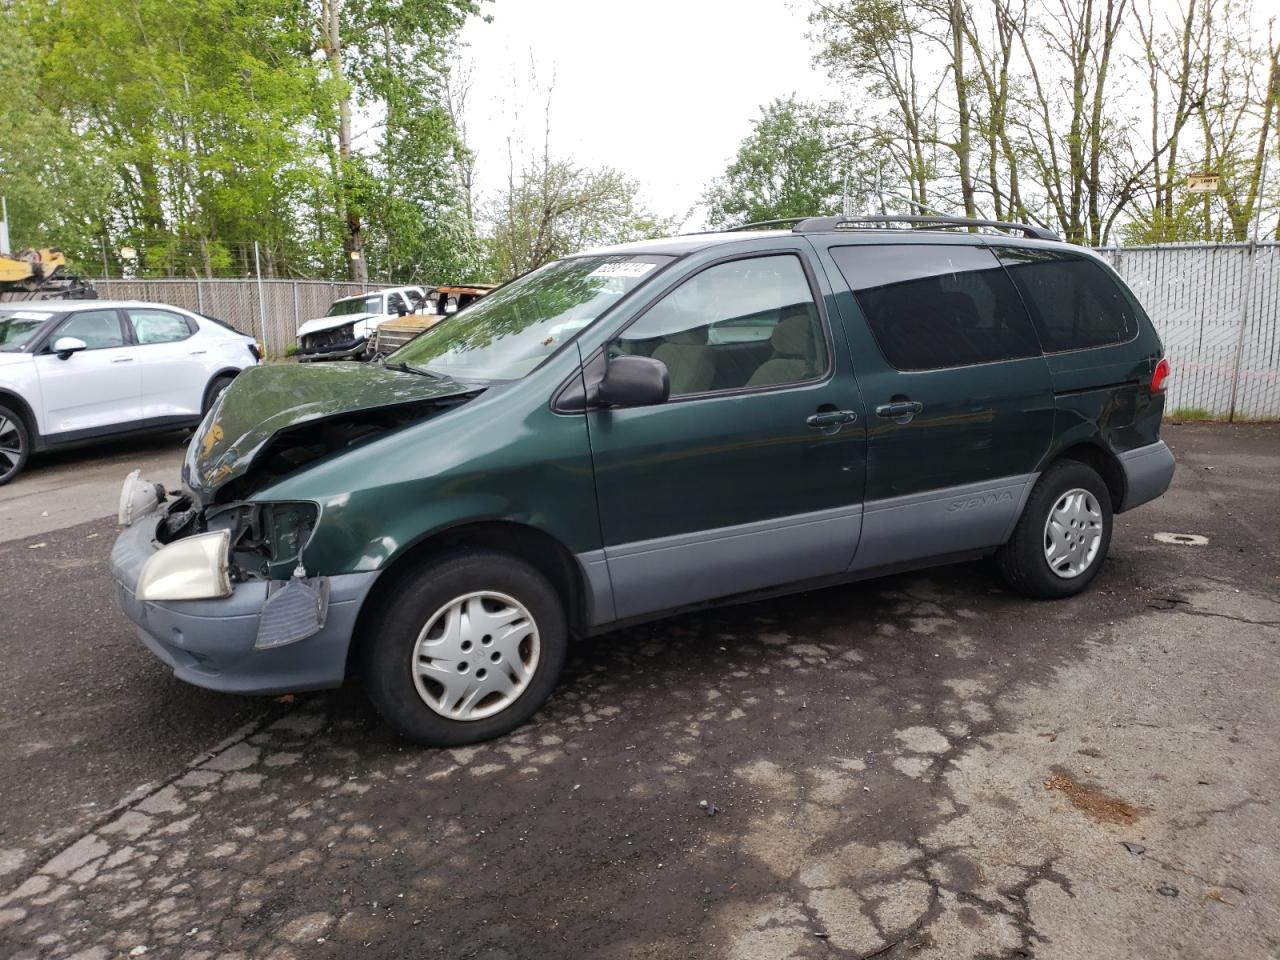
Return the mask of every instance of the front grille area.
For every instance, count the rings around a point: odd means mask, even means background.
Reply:
[[[353,325],[345,325],[301,337],[300,349],[302,353],[333,352],[351,349],[356,345],[353,334]]]

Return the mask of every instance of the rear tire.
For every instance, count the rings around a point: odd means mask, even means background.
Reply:
[[[212,407],[219,397],[234,380],[234,375],[223,374],[217,377],[212,380],[207,389],[204,404],[202,409],[202,413],[207,413]]]
[[[486,549],[461,549],[445,553],[417,567],[393,584],[385,607],[376,613],[363,640],[363,673],[368,696],[383,719],[405,737],[427,746],[454,747],[499,737],[525,723],[548,699],[563,667],[568,645],[567,621],[559,596],[541,572],[509,555]]]
[[[31,448],[30,433],[21,415],[9,407],[0,405],[0,485],[4,485],[17,476],[26,464]]]
[[[1011,537],[996,554],[997,563],[1003,577],[1012,588],[1028,596],[1051,599],[1073,596],[1086,589],[1099,572],[1109,548],[1113,523],[1112,505],[1108,487],[1095,470],[1078,461],[1062,460],[1053,464],[1037,481]]]

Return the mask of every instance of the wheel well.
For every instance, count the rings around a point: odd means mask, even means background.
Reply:
[[[589,616],[587,596],[580,567],[568,549],[552,536],[533,527],[510,521],[487,521],[459,525],[436,533],[415,544],[396,559],[378,578],[362,605],[355,627],[347,659],[347,674],[351,674],[358,663],[357,652],[364,634],[374,614],[394,592],[399,582],[433,554],[456,547],[482,547],[508,553],[524,561],[547,577],[563,603],[571,633],[578,635],[584,634]]]
[[[207,411],[210,399],[210,393],[215,382],[219,379],[225,377],[229,377],[233,379],[238,376],[241,370],[231,367],[217,370],[207,381],[202,402],[202,409]]]
[[[1056,459],[1070,459],[1087,465],[1100,475],[1107,487],[1111,498],[1113,511],[1119,512],[1126,490],[1126,481],[1123,469],[1115,455],[1108,450],[1091,443],[1081,443],[1067,449],[1060,453]]]
[[[29,435],[32,447],[36,446],[39,437],[39,433],[33,412],[25,400],[18,395],[7,391],[0,390],[0,404],[11,408],[21,417]]]

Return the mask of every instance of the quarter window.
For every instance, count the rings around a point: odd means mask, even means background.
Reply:
[[[611,346],[611,352],[650,356],[663,362],[669,371],[672,396],[798,383],[820,378],[828,368],[827,344],[807,277],[798,256],[786,254],[731,261],[701,271],[656,303]]]
[[[125,346],[119,318],[115,310],[93,310],[78,312],[66,319],[54,334],[50,344],[62,337],[71,337],[83,341],[89,350]]]
[[[895,369],[912,371],[964,366],[1035,356],[1041,353],[1035,333],[1014,288],[994,255],[986,248],[948,245],[888,245],[831,247],[831,255],[852,289],[882,353]]]
[[[128,310],[138,344],[151,344],[182,341],[191,336],[192,331],[185,317],[168,311],[141,309]]]
[[[1100,266],[1086,258],[1030,248],[1003,247],[999,249],[999,256],[1025,303],[1047,352],[1061,352],[1127,342],[1137,335],[1137,322],[1134,309],[1117,284]]]

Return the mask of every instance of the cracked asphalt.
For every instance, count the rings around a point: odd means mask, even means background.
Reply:
[[[409,747],[382,728],[356,688],[280,700],[221,697],[179,684],[137,642],[116,608],[106,563],[114,528],[106,518],[0,539],[0,645],[0,957],[272,957],[936,958],[1280,957],[1280,750],[1280,538],[1280,425],[1183,425],[1164,431],[1181,465],[1169,495],[1119,519],[1108,562],[1089,593],[1066,602],[1035,602],[1008,593],[984,563],[952,567],[661,621],[578,644],[556,695],[532,725],[491,744],[446,752]],[[0,497],[0,531],[39,506],[38,497]],[[1205,534],[1208,546],[1158,544],[1154,532]]]

